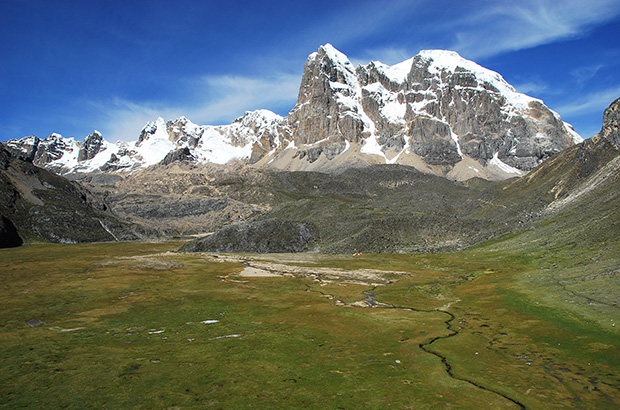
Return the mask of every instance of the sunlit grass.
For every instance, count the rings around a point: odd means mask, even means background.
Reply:
[[[233,262],[216,262],[200,254],[175,253],[179,242],[66,245],[41,244],[1,250],[0,325],[0,406],[6,408],[206,408],[240,409],[341,408],[349,409],[518,408],[508,397],[532,408],[618,408],[619,358],[616,328],[603,328],[595,319],[608,312],[569,310],[547,298],[547,282],[523,280],[538,264],[529,257],[481,250],[450,254],[425,255],[301,256],[290,265],[339,270],[369,269],[385,272],[379,287],[340,279],[320,280],[311,275],[261,278],[239,276],[245,265]],[[406,309],[357,307],[353,304],[368,298],[364,291],[375,293],[375,301]],[[439,357],[423,351],[421,345],[447,358],[455,377],[450,377]],[[26,324],[31,318],[43,323],[35,327]],[[267,261],[275,256],[246,256]]]

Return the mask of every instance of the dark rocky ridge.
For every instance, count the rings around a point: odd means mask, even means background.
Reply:
[[[0,242],[4,246],[16,246],[25,241],[72,242],[89,242],[123,240],[134,240],[149,234],[150,229],[131,225],[121,220],[111,212],[107,204],[82,186],[36,166],[13,155],[0,144]]]

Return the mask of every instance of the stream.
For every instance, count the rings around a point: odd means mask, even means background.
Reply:
[[[455,319],[454,315],[443,308],[439,308],[432,310],[424,310],[411,307],[402,306],[398,306],[377,301],[374,291],[378,286],[375,286],[369,290],[362,292],[367,297],[364,301],[372,308],[382,308],[404,310],[415,312],[428,313],[433,313],[438,312],[448,316],[444,322],[450,333],[444,336],[438,336],[418,345],[420,349],[426,353],[433,355],[439,358],[443,364],[446,372],[450,378],[467,383],[477,388],[497,395],[511,402],[516,405],[522,410],[526,410],[526,406],[522,403],[510,397],[505,394],[484,386],[474,381],[461,377],[456,376],[453,371],[452,365],[449,363],[447,358],[441,354],[431,349],[431,345],[438,340],[450,338],[458,335],[460,333],[452,327],[452,323]],[[315,292],[325,296],[330,296],[323,292],[312,288],[312,284],[306,284],[307,292]],[[278,271],[263,268],[253,267],[248,259],[241,262],[246,266],[278,273]],[[321,281],[326,279],[322,274],[307,272],[308,276],[313,277]],[[380,286],[386,286],[394,283],[390,281],[385,284]]]
[[[423,310],[410,307],[399,306],[377,302],[373,292],[376,287],[371,290],[362,292],[368,297],[364,300],[372,307],[376,307],[381,306],[393,309],[406,310],[415,312],[430,313],[439,312],[449,316],[444,322],[450,334],[443,336],[437,336],[424,343],[418,345],[420,349],[441,359],[448,376],[456,380],[465,382],[477,388],[496,394],[513,403],[523,410],[527,409],[524,404],[502,393],[481,385],[471,380],[455,376],[452,369],[452,365],[448,361],[446,357],[430,349],[430,345],[438,340],[445,339],[456,336],[460,333],[452,328],[452,323],[455,318],[453,314],[440,308],[433,310]]]

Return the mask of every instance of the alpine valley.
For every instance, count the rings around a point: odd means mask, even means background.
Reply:
[[[109,143],[97,130],[80,142],[54,134],[44,139],[32,136],[0,143],[0,248],[0,364],[0,408],[325,409],[620,409],[620,283],[620,97],[604,111],[601,132],[584,140],[541,101],[517,92],[501,76],[449,51],[427,50],[392,67],[378,62],[354,67],[346,56],[327,43],[307,58],[295,107],[284,118],[265,110],[248,112],[228,125],[199,126],[184,117],[148,123],[133,142]]]

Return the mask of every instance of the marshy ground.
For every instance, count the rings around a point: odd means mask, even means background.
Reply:
[[[555,268],[548,259],[493,249],[493,245],[457,253],[431,254],[331,255],[309,254],[273,255],[177,253],[180,242],[157,243],[115,243],[74,245],[40,244],[0,250],[0,341],[0,408],[155,408],[272,409],[309,408],[316,409],[551,408],[615,409],[620,407],[620,356],[617,269],[616,261],[606,257],[595,265],[567,264],[568,257],[556,256]]]

